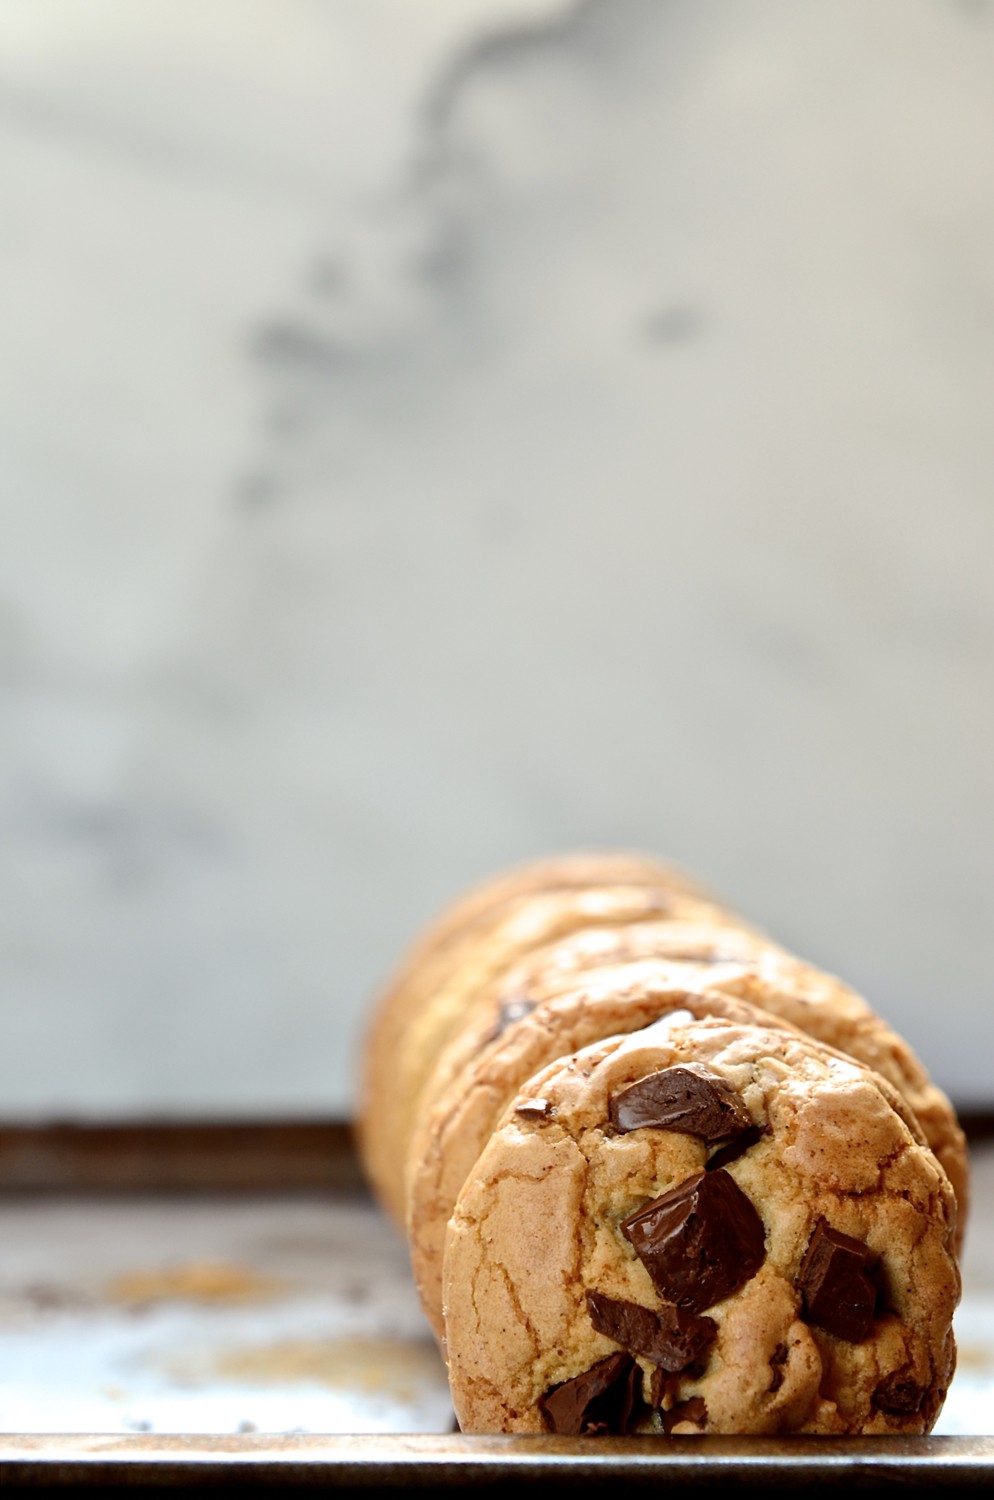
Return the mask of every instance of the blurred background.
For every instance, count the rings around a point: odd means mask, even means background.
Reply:
[[[782,942],[852,982],[910,1039],[963,1107],[990,1107],[994,1012],[987,940],[994,881],[994,5],[980,0],[284,0],[1,0],[0,17],[0,1113],[6,1120],[348,1116],[361,1034],[378,986],[440,903],[504,865],[561,848],[627,846],[682,862]]]

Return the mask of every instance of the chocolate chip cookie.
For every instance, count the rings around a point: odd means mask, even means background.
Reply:
[[[447,1233],[444,1264],[444,1308],[450,1377],[456,1412],[465,1431],[737,1433],[924,1433],[933,1426],[955,1363],[951,1320],[959,1295],[953,1190],[904,1100],[882,1077],[810,1038],[768,1026],[675,1011],[644,1030],[609,1039],[554,1063],[530,1079],[495,1130],[460,1194]]]
[[[727,1015],[730,996],[766,1011],[766,1024],[788,1023],[881,1072],[911,1106],[961,1201],[966,1196],[966,1149],[952,1108],[902,1041],[848,986],[740,929],[651,923],[579,932],[530,956],[480,1001],[439,1059],[425,1087],[409,1154],[406,1185],[407,1224],[414,1274],[425,1311],[437,1337],[442,1337],[441,1264],[445,1228],[457,1196],[508,1102],[533,1072],[611,1032],[637,1029],[685,1001],[695,1015]],[[631,954],[655,955],[633,961]]]

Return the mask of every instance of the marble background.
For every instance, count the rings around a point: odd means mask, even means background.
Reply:
[[[233,0],[3,0],[0,16],[0,1116],[341,1114],[351,1108],[358,1038],[375,988],[440,901],[501,865],[559,847],[624,844],[682,860],[783,941],[854,982],[909,1036],[961,1103],[990,1103],[994,1028],[986,938],[994,883],[994,591],[994,6],[981,0]]]

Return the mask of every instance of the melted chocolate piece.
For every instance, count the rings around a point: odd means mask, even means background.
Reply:
[[[594,1328],[632,1352],[647,1357],[668,1374],[680,1373],[700,1359],[711,1348],[717,1333],[717,1326],[713,1319],[696,1315],[672,1304],[665,1304],[657,1311],[632,1303],[611,1298],[595,1291],[587,1291],[586,1298],[588,1311]]]
[[[585,1372],[552,1388],[539,1398],[538,1407],[548,1432],[574,1436],[584,1434],[623,1434],[631,1428],[636,1413],[641,1407],[641,1369],[628,1353],[620,1352],[600,1361]]]
[[[532,1012],[536,1007],[536,1003],[521,996],[517,996],[501,1003],[498,1014],[493,1026],[484,1039],[481,1045],[486,1046],[501,1037],[508,1028]]]
[[[701,1428],[705,1428],[708,1418],[707,1408],[703,1396],[694,1396],[662,1413],[664,1430],[669,1436],[677,1424],[690,1422]]]
[[[719,1148],[711,1155],[706,1163],[705,1170],[710,1171],[718,1170],[736,1160],[761,1139],[766,1132],[762,1127],[752,1126],[735,1139]]]
[[[925,1389],[901,1371],[895,1371],[884,1379],[877,1387],[872,1397],[873,1405],[878,1409],[886,1413],[900,1416],[915,1415],[921,1410],[926,1394]]]
[[[542,1098],[523,1100],[515,1109],[515,1114],[526,1120],[544,1120],[550,1118],[553,1112],[553,1106],[549,1100]]]
[[[642,1371],[638,1363],[633,1360],[622,1382],[619,1382],[619,1393],[615,1417],[617,1425],[614,1430],[623,1434],[631,1431],[645,1410],[645,1405],[642,1395]]]
[[[730,1295],[757,1273],[765,1257],[765,1230],[761,1219],[750,1201],[727,1172],[720,1170],[707,1174],[699,1171],[675,1188],[644,1206],[620,1225],[663,1298],[697,1313]]]
[[[701,1064],[689,1063],[650,1074],[614,1096],[610,1102],[610,1121],[620,1133],[646,1127],[663,1129],[698,1136],[711,1143],[730,1139],[752,1128],[753,1122],[740,1097],[716,1074]]]
[[[661,1409],[669,1390],[671,1379],[662,1369],[655,1367],[650,1376],[649,1404],[656,1409]]]
[[[803,1314],[806,1320],[847,1341],[857,1343],[863,1341],[871,1331],[876,1302],[876,1289],[869,1273],[875,1261],[865,1244],[832,1228],[820,1218],[804,1255],[798,1278],[798,1286],[802,1296]]]

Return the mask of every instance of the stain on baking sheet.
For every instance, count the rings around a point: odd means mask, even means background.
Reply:
[[[395,1338],[362,1336],[322,1340],[283,1340],[269,1344],[226,1351],[215,1362],[214,1373],[231,1382],[271,1385],[302,1383],[319,1384],[337,1389],[384,1395],[400,1400],[412,1400],[430,1384],[445,1376],[435,1344],[427,1340],[415,1342]]]
[[[114,1302],[134,1307],[145,1307],[172,1300],[189,1301],[202,1304],[227,1304],[266,1301],[282,1296],[287,1290],[287,1283],[233,1262],[198,1260],[175,1265],[123,1273],[114,1278],[107,1287],[107,1296]]]
[[[76,1288],[67,1285],[46,1282],[31,1284],[25,1287],[22,1295],[24,1303],[38,1313],[65,1313],[87,1308],[94,1305],[94,1298]]]

